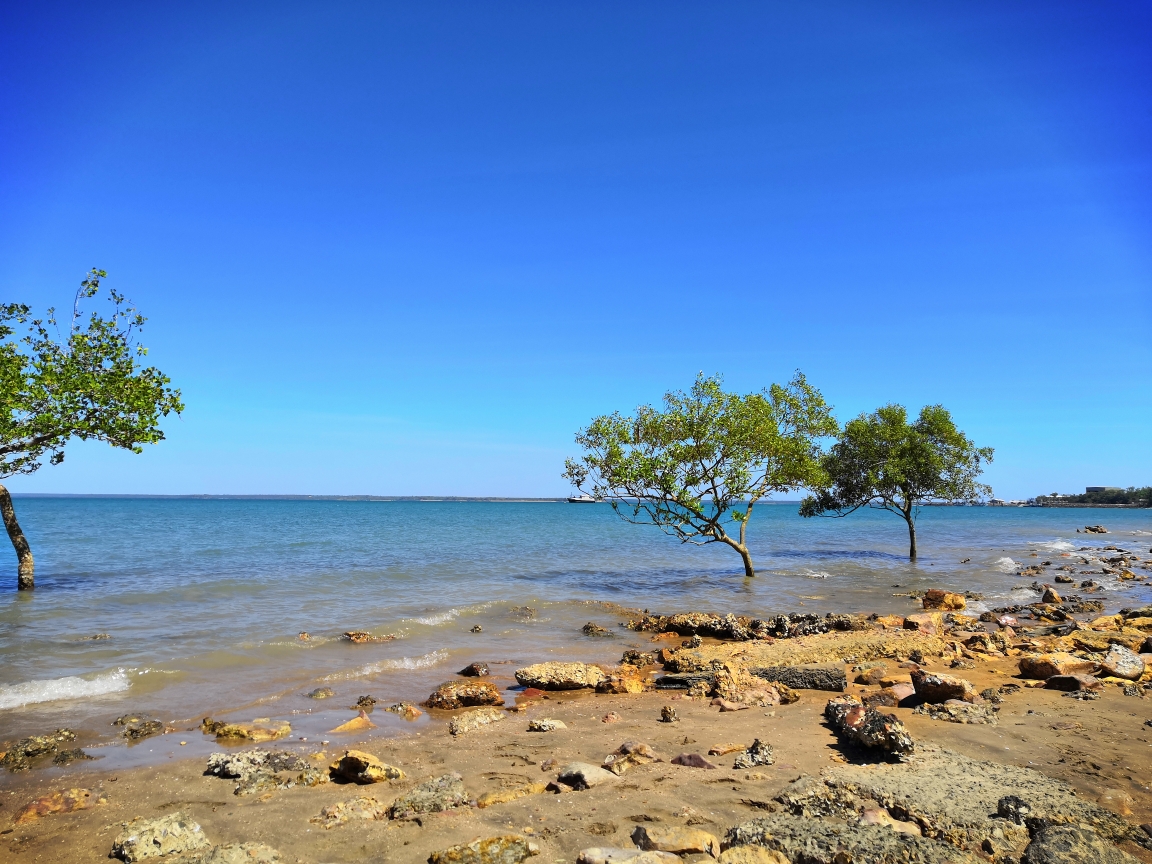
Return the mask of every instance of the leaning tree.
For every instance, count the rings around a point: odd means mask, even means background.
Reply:
[[[161,417],[184,410],[179,391],[169,387],[170,379],[154,367],[143,367],[140,359],[148,353],[134,338],[146,320],[121,294],[108,291],[112,314],[106,318],[95,312],[83,321],[80,307],[84,301],[96,296],[106,272],[92,269],[77,293],[68,335],[60,335],[53,308],[44,319],[31,318],[29,306],[14,303],[0,305],[0,479],[35,472],[46,458],[52,466],[63,462],[65,446],[73,439],[106,441],[112,446],[140,453],[144,444],[158,442],[165,437],[158,424]],[[18,588],[25,591],[34,588],[34,562],[30,547],[18,523],[10,492],[0,483],[0,513],[18,558]]]
[[[925,406],[914,423],[909,423],[905,407],[891,403],[870,414],[863,414],[845,424],[842,434],[822,460],[826,483],[813,487],[815,493],[804,500],[799,511],[802,516],[844,516],[865,506],[898,514],[908,524],[910,561],[917,558],[916,520],[919,505],[928,501],[953,503],[972,502],[992,493],[991,487],[977,481],[984,463],[993,461],[993,448],[979,448],[956,426],[949,412],[941,405]]]
[[[665,394],[663,410],[643,405],[630,418],[617,413],[595,418],[575,439],[585,452],[581,458],[567,460],[564,477],[597,500],[608,500],[617,514],[630,523],[654,525],[683,542],[698,545],[720,542],[739,552],[748,578],[756,574],[746,540],[748,526],[755,504],[772,493],[812,487],[822,483],[820,439],[837,434],[838,427],[820,393],[798,372],[786,386],[774,385],[764,391],[743,396],[723,391],[721,378],[700,375],[689,393],[677,391]]]

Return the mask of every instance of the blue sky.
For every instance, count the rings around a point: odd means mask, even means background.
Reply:
[[[72,492],[556,495],[569,491],[559,476],[575,431],[593,415],[657,400],[666,389],[689,386],[697,371],[723,373],[730,388],[751,391],[803,369],[845,419],[889,401],[945,404],[975,441],[998,449],[987,479],[1009,498],[1094,484],[1152,484],[1152,7],[1145,3],[1046,3],[847,3],[5,4],[0,13],[0,299],[66,307],[86,269],[97,265],[146,312],[149,355],[184,391],[187,413],[167,423],[168,440],[139,456],[75,444],[63,465],[8,482],[13,491]]]

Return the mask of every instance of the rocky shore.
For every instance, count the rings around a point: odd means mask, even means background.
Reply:
[[[205,718],[198,728],[176,730],[142,713],[117,720],[129,741],[167,734],[211,736],[222,746],[209,758],[109,773],[91,764],[68,728],[7,743],[0,764],[8,772],[0,808],[0,860],[174,862],[185,864],[381,861],[485,864],[695,861],[845,864],[849,862],[1152,862],[1152,606],[1103,615],[1091,597],[1061,595],[1053,583],[1036,583],[1037,602],[972,616],[964,594],[940,589],[921,595],[922,611],[908,615],[781,615],[765,619],[713,613],[645,614],[620,622],[589,622],[582,635],[617,638],[623,653],[617,666],[549,661],[495,676],[483,656],[432,692],[422,706],[361,698],[321,745],[293,739],[291,723],[260,718],[244,724]],[[373,737],[373,708],[422,722],[407,735]],[[317,688],[314,699],[338,695],[330,688]]]

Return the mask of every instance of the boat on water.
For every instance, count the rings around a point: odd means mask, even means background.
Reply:
[[[566,499],[568,503],[596,503],[596,499],[586,494],[583,494],[578,496],[570,496]]]

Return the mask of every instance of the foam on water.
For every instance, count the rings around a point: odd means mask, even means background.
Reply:
[[[1076,549],[1076,545],[1066,540],[1058,539],[1045,542],[1035,542],[1030,545],[1037,549],[1041,549],[1059,552],[1072,551]]]
[[[48,680],[30,681],[17,684],[0,686],[0,709],[8,709],[38,703],[60,700],[89,698],[129,690],[130,683],[124,668],[89,679],[73,676]]]
[[[1010,573],[1014,572],[1020,565],[1010,557],[1002,557],[993,562],[993,567],[1001,572]]]
[[[426,617],[417,617],[410,620],[429,626],[435,626],[449,622],[458,617],[460,613],[458,609],[453,608],[444,612]]]
[[[445,649],[439,649],[417,657],[405,657],[394,659],[388,659],[367,664],[350,671],[330,674],[319,680],[328,681],[348,680],[355,678],[366,677],[387,671],[416,670],[434,667],[448,658],[449,654]]]

